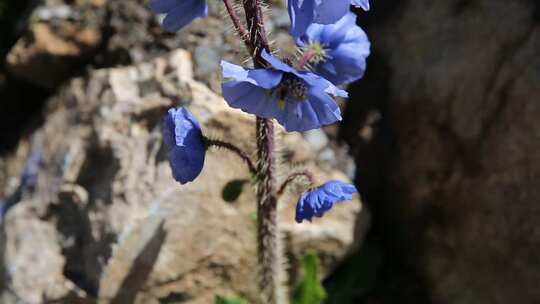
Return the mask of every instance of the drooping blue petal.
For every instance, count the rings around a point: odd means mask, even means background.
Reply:
[[[280,114],[277,98],[271,94],[269,90],[259,87],[249,82],[233,81],[222,83],[222,89],[223,97],[231,107],[242,110],[247,113],[256,115],[265,118],[274,118]]]
[[[337,105],[333,98],[328,95],[317,89],[310,89],[308,100],[310,100],[310,103],[316,112],[318,117],[319,125],[329,125],[342,120],[340,108]]]
[[[321,217],[337,203],[343,201],[352,199],[352,195],[358,191],[353,184],[345,183],[340,181],[332,180],[314,189],[312,189],[302,194],[297,204],[295,220],[300,223],[304,220],[311,221],[314,216]]]
[[[176,109],[172,108],[169,110],[164,122],[163,131],[164,140],[169,150],[169,161],[172,171],[173,177],[182,184],[193,181],[200,173],[204,165],[205,155],[206,150],[202,133],[199,123],[191,113],[186,108],[182,107]]]
[[[309,101],[297,102],[293,101],[291,102],[287,102],[284,110],[280,112],[276,119],[279,123],[285,127],[286,131],[291,132],[295,131],[300,132],[315,129],[320,127],[321,125],[318,119],[317,114]]]
[[[208,8],[206,0],[152,0],[150,3],[150,7],[155,13],[166,14],[166,16],[162,24],[164,29],[170,32],[176,32],[197,18],[202,17],[206,17],[208,14]]]

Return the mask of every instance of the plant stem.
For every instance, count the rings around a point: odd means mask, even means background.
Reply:
[[[282,195],[286,189],[289,184],[293,182],[296,178],[303,177],[307,179],[310,184],[312,187],[315,180],[315,179],[313,175],[310,171],[304,170],[306,171],[293,172],[295,173],[290,174],[280,187],[277,193],[278,197]]]
[[[232,152],[242,159],[246,164],[247,165],[249,170],[252,175],[257,175],[257,169],[254,164],[250,156],[244,151],[238,147],[231,143],[213,139],[210,139],[205,137],[204,139],[205,143],[208,147],[212,147],[223,148]]]
[[[256,122],[257,153],[258,159],[257,169],[258,173],[257,180],[257,214],[258,226],[257,230],[258,248],[258,262],[260,269],[260,285],[261,299],[264,304],[283,304],[288,303],[288,298],[286,284],[286,274],[284,270],[284,262],[282,249],[280,241],[280,233],[278,223],[275,169],[275,149],[273,120],[257,117]],[[262,11],[261,0],[243,0],[244,9],[251,42],[254,47],[252,55],[255,68],[264,68],[266,64],[260,55],[263,49],[270,51],[265,29]]]
[[[261,58],[260,54],[263,49],[270,51],[269,44],[267,39],[263,16],[262,11],[261,0],[243,0],[243,3],[247,22],[247,26],[249,31],[250,36],[250,40],[254,47],[252,56],[254,61],[255,68],[262,68],[266,65],[265,61]]]
[[[274,304],[278,304],[287,303],[287,298],[285,284],[285,276],[283,256],[280,240],[280,233],[278,224],[277,209],[277,198],[275,190],[275,186],[276,182],[274,172],[275,168],[274,145],[274,128],[272,120],[258,117],[256,123],[258,159],[259,159],[257,170],[259,171],[257,190],[258,249],[258,259],[260,270],[260,289],[263,303]]]
[[[252,43],[251,42],[249,33],[247,31],[243,25],[235,9],[233,3],[232,5],[231,0],[223,0],[224,4],[229,15],[232,21],[234,27],[240,37],[245,44],[249,51],[249,52],[253,52],[254,51],[254,47]]]
[[[274,127],[272,119],[256,117],[256,126],[257,154],[258,160],[256,168],[257,196],[257,215],[258,262],[260,269],[260,276],[259,287],[263,304],[287,304],[288,300],[286,284],[286,273],[284,269],[284,262],[280,239],[280,233],[278,225],[277,208],[277,198],[275,172],[275,156]],[[255,68],[263,68],[267,65],[260,55],[263,49],[270,50],[264,25],[261,0],[243,0],[243,4],[246,18],[248,42],[244,41],[251,53]],[[234,25],[240,36],[244,37],[244,30],[229,0],[223,0]]]

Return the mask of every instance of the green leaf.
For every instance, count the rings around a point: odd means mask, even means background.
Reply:
[[[244,185],[250,181],[246,180],[243,180],[237,179],[239,180],[233,180],[227,183],[223,189],[222,192],[222,197],[224,201],[231,203],[236,201],[242,193],[243,191]]]
[[[216,296],[214,304],[249,304],[249,302],[243,299],[239,298],[229,298],[218,296]]]
[[[326,293],[319,279],[318,259],[315,253],[309,253],[302,258],[303,277],[301,279],[299,284],[294,291],[292,304],[320,304],[326,299]]]

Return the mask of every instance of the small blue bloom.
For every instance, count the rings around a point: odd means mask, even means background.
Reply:
[[[164,29],[170,32],[176,32],[194,20],[199,17],[206,17],[208,14],[208,8],[206,0],[151,0],[150,7],[156,14],[167,14],[162,25]]]
[[[314,23],[325,24],[331,24],[336,22],[349,12],[350,5],[359,6],[365,10],[369,10],[369,0],[288,0],[288,8],[291,21],[291,33],[293,37],[297,38],[304,34],[310,24]]]
[[[341,120],[341,112],[335,101],[330,95],[336,96],[347,97],[347,92],[339,89],[327,80],[310,72],[298,71],[269,54],[266,50],[262,50],[262,57],[273,67],[265,69],[248,69],[226,62],[222,60],[223,77],[232,79],[222,84],[223,96],[230,106],[264,118],[274,118],[290,132],[295,131],[301,132],[317,128]]]
[[[334,24],[325,25],[319,24],[311,24],[304,35],[296,43],[306,52],[311,52],[314,56],[312,60],[313,64],[313,71],[337,85],[346,84],[360,79],[364,74],[366,67],[366,59],[370,53],[370,43],[365,33],[360,27],[356,25],[356,15],[350,12]]]
[[[170,150],[169,159],[170,164],[174,178],[182,184],[193,181],[201,172],[204,164],[206,150],[200,125],[193,115],[185,108],[182,107],[177,109],[171,108],[165,118],[163,132],[165,142]]]
[[[335,203],[352,199],[352,194],[356,193],[357,191],[356,187],[352,184],[346,183],[340,181],[332,180],[316,188],[302,194],[297,204],[295,220],[300,223],[304,220],[311,221],[313,216],[322,217],[324,213],[331,209]]]

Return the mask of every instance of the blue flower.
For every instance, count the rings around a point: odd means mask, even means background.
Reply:
[[[151,0],[150,6],[153,11],[158,14],[167,14],[162,25],[164,29],[170,32],[176,32],[198,17],[206,17],[208,14],[208,8],[206,0]]]
[[[266,50],[262,50],[262,57],[273,67],[265,69],[248,69],[226,62],[222,60],[223,77],[233,79],[222,84],[223,96],[230,106],[264,118],[274,118],[290,132],[295,131],[301,132],[317,128],[341,120],[341,112],[335,101],[330,95],[336,96],[347,97],[347,92],[339,89],[327,80],[310,72],[298,71],[269,54]]]
[[[319,24],[312,24],[308,27],[306,33],[296,42],[304,51],[305,56],[309,52],[312,57],[313,71],[337,85],[346,84],[360,79],[364,74],[366,67],[366,59],[370,53],[370,43],[365,33],[360,27],[356,25],[356,15],[350,12],[334,24],[325,25]]]
[[[352,5],[357,7],[361,7],[363,10],[368,11],[370,10],[370,5],[369,0],[352,0],[351,3]]]
[[[316,188],[302,194],[296,206],[296,215],[295,219],[299,224],[304,220],[311,221],[313,216],[322,217],[324,213],[331,209],[335,203],[352,199],[352,194],[358,192],[354,185],[346,183],[340,181],[332,180]]]
[[[291,33],[293,37],[297,38],[304,34],[310,24],[314,23],[325,24],[331,24],[336,22],[349,12],[350,5],[359,6],[365,10],[369,10],[369,0],[288,0],[288,6],[289,14],[291,21]]]
[[[193,181],[201,172],[204,164],[206,148],[200,125],[193,115],[185,108],[182,107],[177,109],[171,108],[165,118],[163,132],[164,140],[170,151],[169,160],[173,176],[176,180],[182,184]]]

